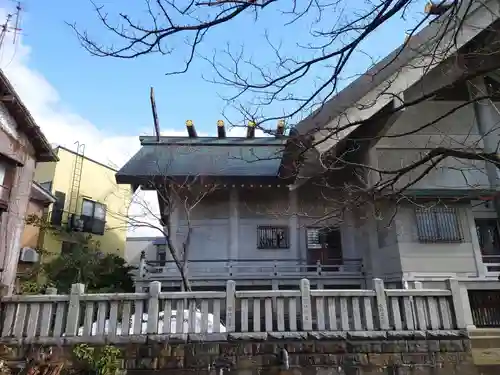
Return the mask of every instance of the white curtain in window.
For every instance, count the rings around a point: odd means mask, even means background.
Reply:
[[[6,172],[6,165],[4,163],[0,162],[0,185],[3,185],[4,183],[5,176]]]
[[[94,217],[97,219],[101,220],[105,220],[106,213],[105,206],[101,204],[97,203],[95,203]]]
[[[92,217],[94,214],[94,202],[87,200],[84,199],[82,205],[82,215]]]

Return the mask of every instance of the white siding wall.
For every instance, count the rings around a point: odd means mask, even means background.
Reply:
[[[398,169],[417,161],[432,148],[441,147],[460,148],[469,147],[481,149],[483,145],[476,122],[472,105],[466,106],[450,114],[435,124],[427,127],[413,134],[394,137],[396,135],[412,132],[444,115],[458,106],[459,102],[427,101],[408,108],[405,111],[388,132],[387,137],[383,138],[376,144],[379,167],[386,170]],[[485,188],[489,186],[488,178],[485,172],[485,164],[481,161],[466,161],[462,159],[448,158],[411,188],[450,189],[477,188]],[[400,180],[398,186],[403,186],[417,177],[425,170],[426,165],[416,169]]]
[[[402,270],[401,259],[399,251],[399,245],[397,241],[398,220],[394,207],[388,206],[384,207],[380,207],[378,213],[374,216],[375,221],[376,239],[376,249],[371,253],[373,269],[373,277],[380,277],[384,279],[400,278],[402,274]]]
[[[451,273],[460,276],[476,275],[477,271],[476,262],[472,238],[471,228],[467,212],[470,206],[466,205],[457,205],[457,212],[461,229],[463,236],[463,242],[459,243],[421,243],[418,239],[416,218],[413,206],[403,206],[399,208],[397,216],[398,228],[398,239],[399,251],[401,259],[402,269],[404,273],[418,273],[424,274],[428,273],[445,274]]]
[[[331,219],[321,223],[315,223],[322,217],[333,210],[339,211],[339,206],[335,207],[332,202],[319,198],[321,194],[312,192],[310,188],[299,191],[296,207],[293,202],[293,193],[282,187],[271,187],[248,191],[239,190],[236,205],[237,225],[233,240],[231,238],[231,207],[229,193],[220,194],[214,199],[205,197],[190,214],[192,232],[190,237],[189,260],[225,260],[230,259],[267,260],[289,260],[293,262],[306,259],[306,227],[313,226],[340,225],[344,258],[359,259],[362,255],[362,249],[367,248],[366,236],[360,236],[356,229],[356,221],[352,214],[343,218]],[[288,249],[257,249],[257,226],[288,226],[290,236]],[[128,240],[126,254],[127,259],[138,259],[141,250],[148,249],[147,259],[155,259],[157,249],[144,243]],[[181,245],[186,238],[187,228],[185,216],[181,209],[178,216],[177,244]],[[232,241],[236,241],[235,249],[232,249]]]
[[[238,206],[239,223],[238,232],[238,251],[237,255],[239,259],[255,259],[260,260],[264,259],[275,260],[292,260],[297,259],[297,248],[291,243],[289,249],[257,249],[257,226],[290,226],[290,218],[293,213],[290,206],[290,192],[286,188],[268,187],[252,191],[240,192]],[[289,234],[292,235],[292,231],[289,227]]]
[[[382,236],[378,230],[379,237],[377,255],[373,262],[373,272],[383,277],[399,267],[403,277],[448,276],[481,276],[483,268],[475,230],[474,217],[496,217],[492,204],[486,208],[483,203],[473,202],[457,205],[460,225],[463,235],[463,243],[421,243],[418,239],[415,206],[410,204],[400,206],[394,220],[390,235],[391,241],[380,241],[382,237],[387,238],[387,232]],[[381,139],[376,146],[377,161],[380,169],[398,169],[417,161],[431,149],[441,147],[462,149],[468,146],[471,151],[482,151],[483,144],[472,105],[468,105],[448,115],[437,123],[409,135],[394,137],[396,135],[416,131],[420,126],[430,123],[458,106],[459,102],[428,101],[407,109],[391,128],[386,137]],[[484,162],[468,161],[461,159],[448,158],[421,180],[410,188],[417,189],[458,189],[491,188]],[[399,188],[419,176],[426,166],[414,170],[399,182]]]

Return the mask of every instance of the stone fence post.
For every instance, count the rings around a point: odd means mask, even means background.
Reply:
[[[312,331],[312,317],[311,300],[310,287],[310,283],[308,279],[303,279],[300,281],[301,301],[302,323],[302,331]]]
[[[236,328],[236,323],[235,306],[236,308],[235,293],[236,295],[235,281],[231,280],[228,280],[226,286],[226,326],[227,332],[234,332]]]
[[[373,281],[376,295],[376,304],[378,314],[377,314],[379,322],[379,330],[389,330],[389,318],[387,300],[384,283],[382,279],[375,278]]]
[[[158,334],[159,310],[160,307],[159,302],[159,295],[161,291],[161,283],[158,281],[154,281],[149,284],[148,309],[147,332],[149,334]],[[164,316],[164,324],[169,321]]]
[[[80,320],[80,297],[85,291],[85,285],[80,283],[72,285],[70,295],[69,304],[65,329],[65,336],[76,336],[78,332]]]
[[[452,301],[453,309],[455,316],[457,327],[459,329],[468,329],[475,328],[473,321],[472,316],[471,308],[467,289],[465,285],[460,285],[457,279],[451,278],[447,280],[447,288],[451,291],[452,297]]]

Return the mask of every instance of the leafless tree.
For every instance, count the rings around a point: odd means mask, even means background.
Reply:
[[[83,47],[95,56],[130,59],[152,54],[169,55],[186,53],[186,62],[182,69],[167,72],[168,75],[186,73],[197,58],[206,59],[215,70],[214,80],[227,87],[236,88],[236,94],[229,98],[232,103],[243,95],[250,96],[250,108],[241,107],[249,117],[258,118],[260,124],[270,120],[288,118],[293,121],[297,115],[317,107],[336,94],[338,90],[358,72],[350,72],[349,64],[363,53],[364,44],[391,20],[401,18],[411,18],[410,29],[406,31],[406,44],[418,30],[434,18],[432,10],[425,13],[414,7],[422,5],[412,0],[385,0],[364,2],[362,6],[342,0],[310,0],[285,2],[275,0],[186,2],[182,6],[171,0],[146,0],[147,18],[121,11],[116,18],[108,14],[103,6],[95,5],[95,11],[113,43],[109,45],[101,43],[76,25],[72,25],[80,40]],[[215,51],[212,57],[203,56],[199,51],[208,34],[216,29],[253,27],[255,23],[263,27],[270,54],[263,60],[250,49],[250,58],[240,47],[237,53],[230,46],[231,36],[226,40],[218,40],[218,45],[228,44],[227,49]],[[451,2],[443,1],[434,6],[446,5],[449,15],[432,42],[437,42],[448,28],[455,27],[458,21],[455,17],[462,1]],[[254,107],[268,106],[279,101],[279,112],[290,102],[292,109],[277,116],[259,116]],[[294,42],[299,35],[286,35],[286,31],[295,32],[303,25],[309,32],[310,40],[304,40],[304,45]],[[287,36],[294,40],[286,51],[282,43],[275,43],[273,33],[265,28],[272,28],[277,38]],[[303,84],[309,84],[314,90],[304,95],[304,89]],[[429,52],[442,55],[447,52],[442,50]],[[185,38],[184,49],[178,38]],[[249,38],[258,38],[263,36],[251,34]],[[285,29],[283,36],[276,30]]]
[[[246,120],[254,121],[259,128],[270,134],[275,132],[266,124],[284,118],[290,126],[312,112],[318,125],[297,137],[301,146],[300,157],[331,139],[342,139],[345,143],[341,154],[323,153],[320,161],[328,172],[343,169],[359,174],[361,184],[345,188],[357,202],[398,196],[448,160],[487,161],[500,168],[498,145],[495,150],[476,147],[481,140],[471,146],[464,143],[462,148],[431,144],[419,157],[392,168],[374,166],[364,160],[355,160],[352,156],[359,143],[365,141],[375,143],[384,138],[404,138],[429,129],[467,105],[490,102],[497,92],[476,90],[473,99],[462,100],[454,107],[415,129],[395,134],[372,135],[369,139],[346,139],[358,126],[366,124],[367,120],[346,120],[348,107],[371,107],[384,96],[394,95],[400,104],[388,111],[383,111],[371,117],[370,121],[381,120],[435,98],[441,89],[423,89],[420,95],[407,99],[383,90],[369,103],[347,103],[334,113],[325,113],[326,103],[338,94],[347,81],[351,81],[359,71],[354,71],[355,64],[365,53],[368,43],[391,22],[404,18],[408,26],[404,42],[374,74],[365,79],[377,79],[376,75],[394,65],[405,51],[416,48],[412,44],[421,28],[434,22],[437,31],[416,52],[421,65],[400,65],[400,74],[409,69],[421,69],[428,73],[447,58],[453,66],[459,65],[463,73],[449,81],[450,85],[463,84],[467,87],[473,79],[500,68],[496,38],[490,36],[489,42],[465,48],[457,44],[464,20],[474,7],[474,2],[464,0],[435,2],[422,11],[420,2],[413,0],[383,0],[358,3],[338,0],[277,1],[273,0],[237,1],[189,1],[181,5],[174,0],[146,0],[147,18],[121,11],[116,18],[99,5],[95,5],[96,12],[111,41],[102,43],[77,25],[72,25],[83,47],[95,56],[131,59],[152,54],[163,56],[185,53],[185,66],[166,74],[181,74],[187,72],[196,60],[204,60],[215,74],[205,78],[220,85],[229,95],[225,97],[229,106],[238,110]],[[235,50],[231,45],[239,28],[244,34],[254,26],[262,31],[269,46],[258,53],[239,47]],[[226,31],[226,41],[217,33],[218,44],[228,46],[207,56],[203,46],[213,33]],[[367,172],[377,177],[370,182],[365,181]],[[308,30],[308,36],[296,35],[299,29]],[[312,137],[320,128],[325,136]],[[289,31],[289,41],[279,41]],[[330,185],[329,178],[324,178],[322,184]],[[228,118],[231,124],[242,123]]]
[[[227,99],[232,103],[243,96],[250,98],[250,106],[240,106],[248,118],[257,118],[259,124],[278,118],[296,119],[298,115],[322,104],[336,93],[341,86],[357,72],[349,72],[349,64],[362,53],[363,43],[367,40],[388,22],[399,17],[415,17],[415,0],[386,0],[365,2],[361,5],[339,0],[331,1],[327,0],[281,1],[274,0],[186,2],[182,6],[171,0],[146,0],[147,19],[143,19],[139,14],[129,14],[124,11],[119,12],[117,19],[107,13],[104,7],[96,5],[95,10],[113,44],[103,44],[76,25],[72,25],[85,49],[97,56],[130,59],[150,54],[171,55],[178,53],[186,53],[186,63],[182,68],[166,74],[179,74],[187,72],[197,58],[206,59],[215,70],[215,77],[210,78],[225,86],[236,89],[236,93]],[[270,61],[251,50],[249,58],[241,48],[236,53],[230,46],[231,38],[219,41],[218,45],[228,44],[227,49],[215,51],[213,57],[204,56],[198,50],[202,48],[202,44],[216,28],[242,28],[251,27],[255,25],[272,28],[277,38],[288,36],[285,31],[296,32],[302,26],[309,31],[310,39],[304,39],[304,46],[293,41],[285,52],[283,43],[276,43],[273,33],[265,29],[264,37],[268,44],[265,55],[271,56]],[[279,112],[289,103],[291,110],[276,116],[261,116],[255,107],[270,106],[275,102],[279,103]],[[406,35],[411,36],[432,18],[429,14],[419,13]],[[305,95],[303,84],[309,84],[314,88],[309,94]],[[458,11],[458,6],[452,4],[452,15]],[[454,22],[451,16],[444,29]],[[184,48],[179,38],[186,38]],[[263,37],[255,33],[250,38]],[[284,29],[284,36],[276,30]],[[272,24],[265,23],[269,18]]]
[[[191,291],[191,285],[189,279],[188,270],[190,243],[192,231],[191,217],[192,213],[203,200],[218,189],[218,185],[204,183],[203,178],[198,176],[182,178],[171,177],[159,172],[157,176],[144,182],[143,187],[148,190],[156,191],[159,209],[159,213],[154,205],[145,198],[142,189],[137,190],[133,195],[131,205],[135,208],[126,214],[115,212],[107,212],[121,223],[121,226],[131,230],[145,228],[158,232],[165,240],[166,248],[177,268],[180,274],[183,288],[187,291]]]

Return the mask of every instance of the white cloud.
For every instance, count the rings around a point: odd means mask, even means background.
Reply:
[[[45,78],[42,74],[29,67],[31,48],[22,43],[22,38],[18,34],[16,45],[12,40],[13,35],[9,32],[6,36],[0,49],[0,66],[11,82],[24,103],[31,113],[51,143],[64,146],[70,149],[76,149],[75,141],[85,144],[85,155],[111,166],[120,167],[140,148],[138,136],[127,136],[99,129],[86,119],[80,115],[67,110],[63,107],[64,101],[56,90]],[[134,231],[134,235],[158,235],[145,228]],[[151,196],[144,196],[150,205],[156,209],[157,203]],[[164,134],[180,135],[179,131],[168,131]],[[5,19],[5,10],[0,9],[0,19]],[[131,211],[136,211],[136,207],[132,207]]]
[[[138,130],[137,135],[131,136],[117,134],[110,130],[101,130],[79,114],[71,112],[64,108],[64,99],[60,97],[57,89],[50,84],[42,74],[29,67],[31,48],[23,43],[21,36],[17,34],[17,42],[13,43],[13,36],[10,32],[5,38],[0,48],[0,66],[11,82],[24,103],[31,113],[51,143],[64,146],[70,149],[76,149],[75,142],[85,143],[85,155],[106,164],[120,168],[140,147],[138,136],[142,132]],[[131,236],[139,236],[158,235],[159,233],[149,228],[136,228],[129,231]],[[141,199],[157,212],[157,202],[155,193],[142,194]],[[168,129],[163,131],[161,135],[181,136],[186,134],[185,130]],[[245,129],[241,128],[234,128],[229,131],[230,136],[244,136]],[[129,212],[136,215],[144,210],[134,204]],[[0,19],[5,19],[6,9],[0,9]],[[262,136],[261,132],[257,131],[257,136]]]

